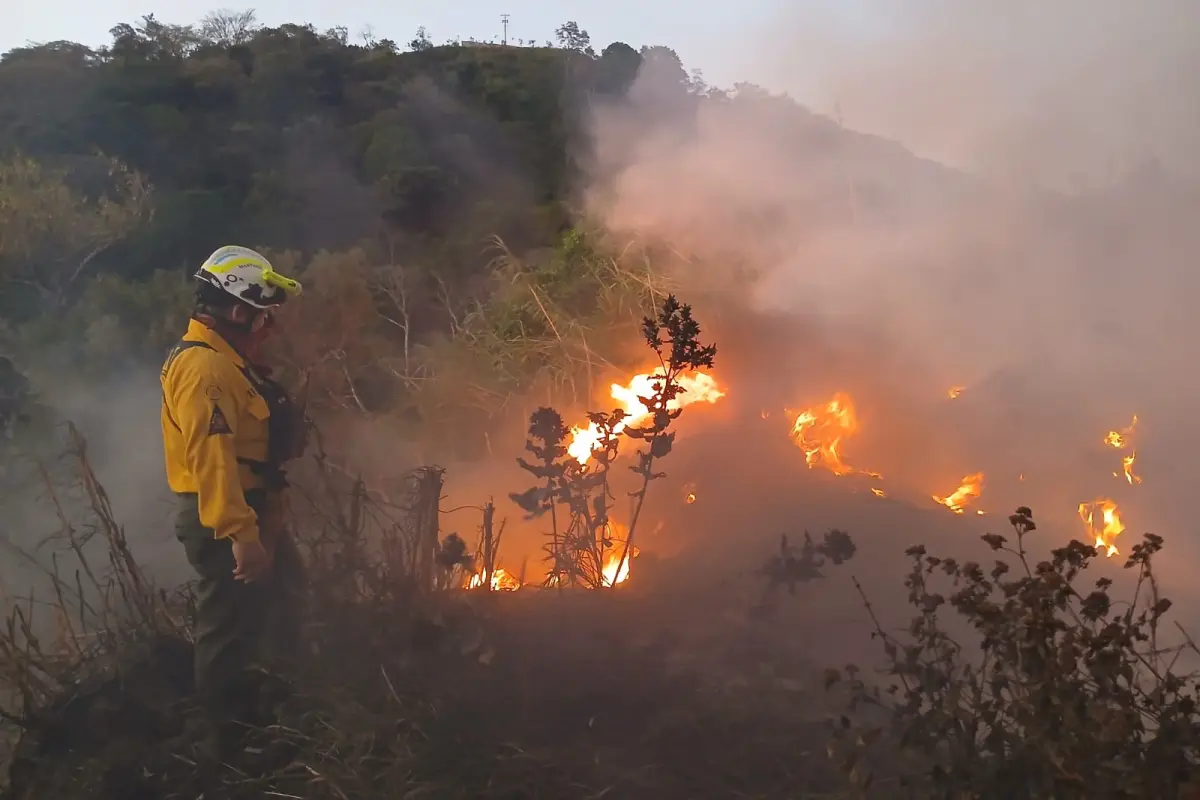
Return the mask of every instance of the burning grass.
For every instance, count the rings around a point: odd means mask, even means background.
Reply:
[[[330,467],[318,434],[311,474],[293,521],[310,569],[306,659],[268,681],[275,719],[237,765],[212,765],[198,756],[190,688],[189,598],[157,592],[135,562],[78,435],[71,431],[75,489],[90,510],[86,526],[74,521],[46,476],[63,529],[45,603],[13,602],[0,642],[3,720],[18,733],[5,798],[456,798],[933,797],[1177,797],[1194,785],[1200,735],[1200,684],[1180,670],[1194,644],[1169,644],[1162,625],[1171,603],[1160,596],[1151,564],[1163,541],[1150,535],[1128,557],[1135,584],[1131,602],[1111,598],[1108,576],[1084,586],[1085,574],[1100,550],[1112,557],[1120,520],[1115,504],[1101,499],[1079,511],[1096,533],[1096,548],[1075,540],[1040,562],[1032,557],[1033,514],[1023,507],[1009,518],[1017,537],[983,536],[999,559],[991,569],[910,549],[909,598],[916,616],[903,634],[885,627],[856,578],[886,665],[878,677],[853,666],[820,676],[824,649],[796,620],[822,612],[810,585],[854,558],[858,546],[844,530],[780,537],[778,551],[742,581],[689,573],[692,583],[657,592],[653,568],[631,570],[642,505],[674,443],[673,424],[712,365],[716,348],[702,344],[689,308],[669,297],[643,330],[660,363],[619,409],[589,415],[589,428],[569,428],[552,408],[534,413],[523,467],[538,483],[512,500],[548,528],[544,585],[499,565],[505,525],[492,501],[480,505],[479,544],[471,554],[463,538],[442,531],[444,470],[425,466],[407,476],[403,497],[387,498]],[[793,430],[810,466],[849,476],[841,443],[858,429],[849,396],[797,416]],[[637,441],[629,515],[616,519],[612,470],[623,441]],[[983,477],[976,474],[958,492],[937,501],[960,514]],[[593,424],[596,436],[583,460],[570,448]]]
[[[795,762],[796,746],[818,752],[824,739],[821,717],[813,711],[822,694],[807,663],[770,645],[770,630],[713,619],[643,592],[462,592],[448,576],[461,566],[419,555],[441,487],[441,470],[422,470],[410,476],[411,497],[389,505],[359,484],[320,470],[328,502],[299,518],[313,580],[308,637],[312,650],[276,709],[278,724],[261,732],[259,752],[236,768],[207,765],[197,754],[193,718],[186,602],[168,602],[123,554],[128,550],[81,448],[77,454],[80,482],[97,487],[92,499],[108,539],[96,552],[79,549],[81,570],[91,572],[95,554],[110,554],[112,579],[98,577],[97,592],[59,595],[51,606],[63,617],[83,619],[54,643],[37,634],[25,606],[14,606],[3,650],[6,685],[19,691],[5,718],[22,732],[13,756],[7,798],[218,797],[388,798],[407,797],[693,797],[716,791],[723,796],[770,797],[826,796],[842,784],[823,759]]]
[[[661,366],[632,399],[639,405],[604,416],[602,447],[583,462],[567,454],[568,429],[558,420],[552,453],[554,494],[544,498],[570,521],[560,533],[591,536],[592,547],[574,550],[574,571],[551,571],[554,591],[497,591],[526,583],[497,565],[505,526],[491,501],[481,506],[480,543],[472,555],[461,538],[439,528],[444,471],[428,466],[409,475],[406,496],[389,500],[330,468],[318,433],[312,483],[297,494],[309,504],[293,511],[310,572],[308,656],[287,679],[273,678],[276,724],[263,732],[244,764],[216,768],[197,755],[190,692],[188,602],[162,598],[128,556],[125,541],[79,443],[77,479],[89,492],[113,569],[92,594],[69,595],[55,572],[55,614],[93,626],[68,629],[54,646],[44,645],[23,606],[16,606],[5,653],[12,657],[7,676],[20,698],[5,718],[22,732],[12,760],[7,797],[441,797],[692,797],[712,793],[751,797],[799,797],[836,791],[842,782],[823,760],[794,763],[797,743],[816,752],[824,742],[812,670],[799,657],[781,658],[763,628],[749,625],[750,607],[731,603],[732,619],[624,586],[638,548],[632,543],[647,487],[660,476],[654,462],[668,455],[686,376],[711,364],[714,348],[698,345],[690,309],[669,299],[643,331]],[[604,476],[617,454],[616,436],[643,443],[634,471],[641,483],[626,523],[601,513],[613,496]],[[774,561],[767,592],[819,578],[823,549],[809,546]],[[63,514],[73,554],[88,575],[94,555],[78,544]],[[838,538],[838,564],[854,552]],[[537,419],[557,419],[547,408]]]
[[[699,343],[700,328],[689,307],[668,296],[655,316],[644,319],[643,335],[659,364],[649,375],[638,375],[627,389],[614,385],[612,396],[622,404],[611,412],[590,412],[588,427],[568,429],[556,410],[542,407],[531,415],[526,448],[535,460],[518,459],[519,466],[539,482],[534,487],[510,497],[532,519],[549,519],[546,587],[584,586],[593,589],[614,587],[628,578],[631,559],[638,554],[634,542],[649,486],[665,475],[655,470],[655,462],[670,455],[676,437],[671,427],[686,406],[703,399],[715,403],[722,395],[711,378],[698,370],[713,368],[716,346]],[[631,469],[640,483],[629,495],[632,502],[627,525],[611,517],[615,496],[610,473],[624,439],[644,443]]]

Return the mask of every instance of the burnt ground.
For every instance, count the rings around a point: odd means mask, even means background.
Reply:
[[[757,618],[735,605],[721,613],[699,601],[702,596],[668,598],[636,591],[560,592],[525,590],[514,593],[448,593],[415,617],[393,608],[318,609],[309,638],[315,649],[296,677],[296,695],[281,705],[279,725],[258,735],[258,752],[240,770],[206,764],[197,756],[195,716],[189,696],[190,647],[182,639],[160,635],[124,652],[112,667],[80,684],[45,712],[16,747],[5,799],[139,798],[513,798],[792,798],[840,796],[844,786],[826,758],[826,712],[835,706],[818,681],[809,643],[784,634],[777,618]]]

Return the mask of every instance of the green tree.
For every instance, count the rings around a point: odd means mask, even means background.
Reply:
[[[624,42],[615,42],[606,47],[602,53],[597,66],[595,89],[601,93],[620,96],[626,93],[635,80],[642,65],[642,55]]]
[[[417,30],[416,34],[412,40],[408,43],[408,47],[411,51],[418,52],[423,52],[431,49],[435,46],[429,37],[425,26],[420,26]]]
[[[46,310],[62,310],[76,294],[98,258],[130,236],[150,213],[150,187],[143,177],[115,160],[106,161],[111,182],[107,192],[90,198],[70,185],[64,172],[46,167],[30,159],[19,156],[0,165],[0,287],[3,291],[3,314],[9,319],[22,320]]]
[[[560,48],[591,56],[596,56],[591,44],[590,35],[574,21],[568,21],[555,30],[556,40]]]

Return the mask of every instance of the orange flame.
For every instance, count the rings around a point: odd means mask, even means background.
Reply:
[[[959,487],[952,493],[944,498],[933,494],[932,499],[948,508],[957,514],[962,514],[966,506],[981,495],[984,474],[981,472],[963,477]]]
[[[1080,517],[1088,528],[1088,532],[1095,537],[1095,549],[1105,551],[1107,558],[1120,554],[1113,542],[1125,529],[1120,517],[1117,504],[1110,499],[1100,498],[1089,503],[1080,503],[1078,510]]]
[[[1124,450],[1132,447],[1137,421],[1137,416],[1133,415],[1130,425],[1124,429],[1109,431],[1103,440],[1106,445],[1117,450]],[[1113,472],[1114,477],[1124,477],[1130,485],[1140,484],[1143,479],[1134,472],[1134,466],[1136,459],[1136,450],[1132,450],[1129,454],[1122,457],[1122,472]]]
[[[650,416],[649,410],[639,398],[653,396],[663,380],[664,373],[661,367],[654,372],[635,375],[626,385],[612,384],[610,388],[611,396],[626,415],[613,429],[618,434],[630,425],[637,426]],[[700,401],[713,403],[725,396],[711,376],[705,373],[689,373],[680,375],[677,379],[680,390],[667,404],[668,410],[676,410]],[[599,447],[600,431],[596,423],[589,423],[586,428],[572,428],[572,438],[567,449],[569,455],[581,464],[585,464]]]
[[[628,530],[623,524],[610,519],[606,524],[605,534],[603,538],[611,542],[611,546],[604,552],[600,575],[601,585],[607,587],[623,583],[629,578],[633,560],[640,555],[640,548],[630,545],[623,567],[620,563],[625,550]],[[547,584],[552,587],[560,585],[559,576],[551,576]]]
[[[792,430],[792,435],[798,447],[804,451],[807,465],[811,468],[821,465],[837,476],[855,473],[869,475],[876,478],[881,477],[878,473],[864,471],[850,466],[844,462],[841,449],[844,441],[857,433],[858,423],[852,398],[847,394],[838,392],[826,404],[811,408],[796,415]]]
[[[515,591],[521,587],[519,579],[512,575],[502,568],[496,568],[493,572],[491,582],[491,589],[494,591]],[[467,588],[473,589],[482,587],[484,582],[484,575],[482,572],[472,575]]]
[[[1113,472],[1114,477],[1120,477],[1122,474],[1130,485],[1141,484],[1142,478],[1133,471],[1134,465],[1136,458],[1136,452],[1122,457],[1122,473]]]
[[[1129,446],[1132,440],[1135,430],[1137,422],[1137,416],[1133,415],[1131,423],[1128,427],[1118,430],[1109,431],[1104,440],[1105,444],[1117,450],[1122,450]]]
[[[636,547],[631,547],[623,567],[620,563],[624,547],[623,545],[617,545],[606,555],[602,569],[603,581],[604,586],[611,586],[625,582],[629,578],[632,559],[638,552]]]
[[[872,487],[870,490],[875,496],[886,499],[887,495],[884,489]]]
[[[947,395],[948,399],[957,399],[965,389],[967,387],[959,386],[951,386],[947,391]]]
[[[633,559],[640,554],[640,550],[635,546],[630,546],[623,567],[620,563],[626,546],[628,534],[628,527],[618,522],[610,519],[607,524],[604,538],[612,542],[612,546],[604,555],[601,572],[603,586],[610,587],[628,580]]]

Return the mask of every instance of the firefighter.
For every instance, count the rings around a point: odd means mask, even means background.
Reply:
[[[197,692],[208,723],[208,743],[222,761],[240,754],[248,727],[263,724],[262,691],[264,668],[290,660],[298,643],[296,592],[303,571],[300,556],[283,526],[284,464],[303,452],[306,428],[304,414],[262,368],[260,347],[274,327],[274,313],[289,297],[301,293],[301,284],[276,272],[264,256],[248,248],[225,246],[213,253],[196,272],[195,304],[186,334],[171,350],[160,372],[163,399],[161,417],[168,483],[179,499],[175,531],[197,576],[194,667]]]

